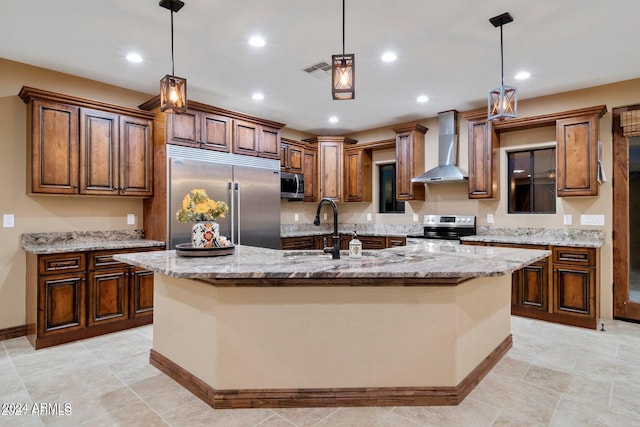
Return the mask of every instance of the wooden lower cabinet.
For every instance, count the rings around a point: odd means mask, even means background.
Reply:
[[[333,245],[333,237],[330,233],[325,235],[303,236],[281,238],[281,250],[310,250],[314,249],[319,250]],[[363,243],[363,249],[368,250],[384,249],[394,246],[402,246],[406,245],[406,238],[399,236],[362,236],[358,235],[358,239]],[[350,242],[354,235],[341,233],[340,236],[340,250],[348,250]]]
[[[113,255],[119,253],[154,250],[162,248],[142,248],[138,249],[109,250],[38,255],[27,253],[27,295],[26,302],[27,336],[34,347],[38,349],[151,323],[153,319],[153,272],[115,261]]]
[[[512,314],[520,316],[587,328],[596,329],[599,316],[599,250],[594,248],[528,245],[496,243],[464,242],[462,243],[472,245],[552,250],[552,256],[515,271],[512,275]]]

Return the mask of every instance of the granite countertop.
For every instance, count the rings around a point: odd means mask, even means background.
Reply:
[[[604,242],[604,231],[600,230],[558,229],[526,228],[484,227],[478,227],[476,235],[463,237],[462,236],[461,241],[466,242],[475,242],[498,243],[521,244],[553,246],[585,247],[590,248],[599,248],[603,246]]]
[[[111,230],[109,231],[89,231],[67,232],[37,233],[22,234],[22,248],[27,252],[37,254],[48,254],[83,251],[119,249],[157,247],[164,247],[166,242],[144,239],[143,234],[138,230]]]
[[[238,245],[232,255],[215,257],[185,257],[177,255],[175,250],[114,255],[114,259],[174,277],[192,279],[318,279],[385,279],[469,278],[499,276],[507,274],[550,255],[551,251],[442,244],[425,241],[409,245],[374,251],[365,251],[362,260],[349,259],[346,254],[338,261],[322,255],[322,251],[286,251]],[[242,286],[242,281],[233,284]]]

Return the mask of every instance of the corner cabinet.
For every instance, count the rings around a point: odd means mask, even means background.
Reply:
[[[358,141],[341,136],[320,136],[304,140],[304,141],[317,147],[318,165],[318,198],[329,198],[337,202],[344,202],[344,152],[345,146],[351,146]],[[305,186],[307,185],[305,178]]]
[[[410,125],[393,128],[396,135],[396,199],[400,201],[425,200],[425,183],[413,183],[411,179],[423,173],[425,169],[425,135],[428,129],[418,124],[412,124]]]
[[[151,323],[153,318],[153,272],[115,261],[112,255],[120,253],[154,250],[162,248],[140,248],[136,249],[102,250],[38,255],[27,253],[27,282],[26,314],[29,340],[36,349],[42,348],[143,325]]]
[[[28,104],[27,115],[28,155],[31,160],[28,165],[28,192],[35,194],[61,194],[133,196],[147,197],[153,195],[153,156],[152,152],[153,130],[153,116],[145,112],[25,87],[18,94]]]

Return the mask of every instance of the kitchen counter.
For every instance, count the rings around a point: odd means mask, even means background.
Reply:
[[[510,330],[511,272],[549,255],[551,251],[455,245],[424,242],[364,253],[362,260],[326,258],[317,251],[282,251],[244,246],[236,246],[234,255],[215,257],[181,257],[174,250],[115,255],[115,259],[154,271],[154,332],[150,363],[215,408],[342,406],[458,405],[513,345]]]
[[[284,251],[246,246],[236,246],[234,254],[220,257],[183,257],[176,254],[175,250],[116,255],[115,259],[173,277],[192,279],[215,280],[222,284],[224,280],[251,279],[250,281],[234,282],[234,286],[274,285],[273,279],[321,279],[323,285],[344,284],[340,279],[360,279],[350,285],[384,284],[389,279],[406,279],[408,284],[411,280],[449,278],[463,279],[507,275],[527,265],[550,255],[550,251],[457,245],[423,240],[410,245],[374,251],[365,251],[362,259],[350,259],[343,250],[341,259],[335,261],[320,251]],[[281,285],[288,286],[285,281]]]
[[[166,242],[146,239],[143,238],[142,233],[137,230],[113,230],[109,231],[88,231],[66,232],[38,233],[22,234],[22,248],[27,252],[35,254],[48,254],[102,250],[135,248],[158,247],[164,247]]]
[[[477,231],[477,235],[464,237],[460,238],[462,242],[475,242],[516,244],[577,247],[600,248],[604,243],[604,231],[600,230],[560,229],[526,228],[488,227],[478,227]]]

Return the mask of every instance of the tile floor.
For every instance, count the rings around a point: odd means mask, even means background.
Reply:
[[[62,414],[67,403],[72,415],[0,415],[0,426],[190,426],[258,426],[262,427],[299,426],[387,426],[391,427],[430,426],[640,426],[640,325],[617,321],[605,321],[605,331],[595,331],[512,317],[514,347],[460,405],[452,407],[257,409],[214,410],[150,365],[147,360],[154,330],[149,326],[37,351],[23,337],[0,342],[0,404],[20,403],[32,412],[35,403],[58,404]]]

